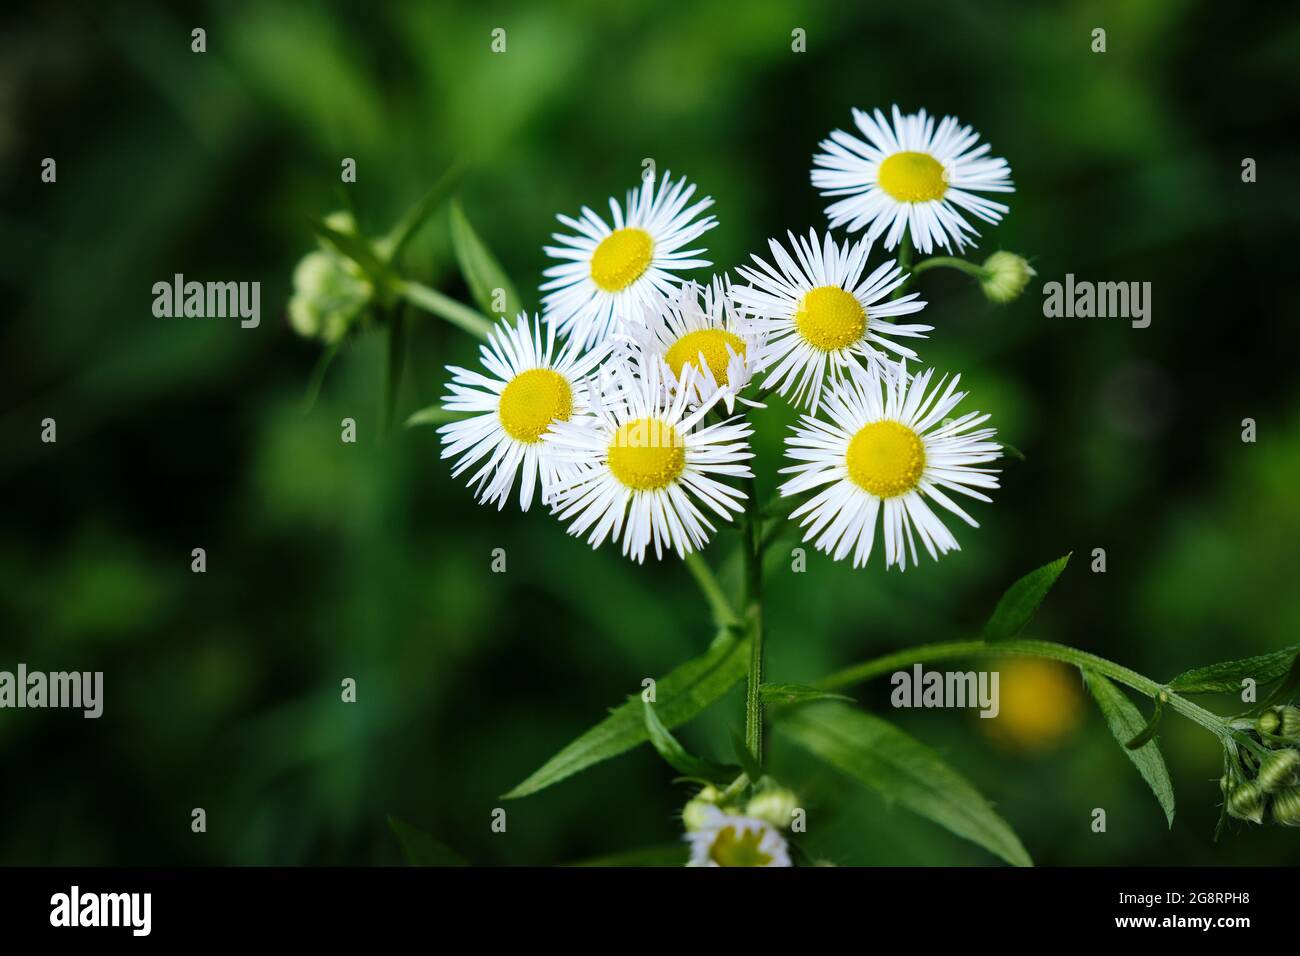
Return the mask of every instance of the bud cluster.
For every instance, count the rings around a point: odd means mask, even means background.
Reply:
[[[710,817],[713,808],[729,815],[746,817],[763,821],[778,829],[790,828],[799,807],[798,799],[792,791],[775,785],[761,788],[746,800],[743,795],[733,796],[712,785],[707,785],[683,807],[682,818],[687,831],[694,831],[702,828]]]
[[[1300,743],[1300,708],[1290,705],[1268,708],[1255,719],[1253,727],[1261,743],[1272,751],[1261,757],[1242,752],[1220,780],[1227,814],[1234,818],[1258,824],[1274,822],[1284,826],[1300,826],[1300,750],[1290,744]]]

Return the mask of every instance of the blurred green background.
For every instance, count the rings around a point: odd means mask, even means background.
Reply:
[[[319,348],[292,335],[282,315],[294,262],[314,244],[309,221],[336,208],[340,159],[357,158],[354,198],[364,230],[383,231],[458,157],[469,168],[461,191],[468,214],[533,305],[555,214],[624,194],[648,156],[714,195],[721,226],[706,236],[715,265],[729,270],[773,236],[826,223],[807,171],[818,141],[859,107],[924,108],[971,122],[1014,169],[1011,215],[985,233],[978,256],[1004,247],[1032,257],[1040,278],[1151,281],[1154,323],[1042,317],[1039,284],[1009,308],[990,308],[964,276],[938,271],[920,282],[936,332],[921,352],[928,363],[962,372],[972,399],[1029,459],[1007,465],[1003,489],[958,553],[903,573],[853,569],[810,553],[807,574],[790,573],[788,543],[775,549],[769,585],[769,676],[794,682],[910,644],[972,635],[1013,578],[1071,549],[1077,556],[1028,635],[1071,643],[1165,680],[1189,666],[1280,648],[1300,633],[1300,392],[1295,378],[1300,18],[1280,6],[1161,0],[1138,3],[515,3],[50,3],[8,12],[0,44],[0,274],[6,306],[0,340],[0,668],[104,670],[106,710],[99,722],[61,711],[0,711],[0,862],[11,864],[322,864],[398,862],[386,815],[397,814],[481,864],[551,863],[677,840],[684,789],[646,747],[508,807],[507,834],[488,827],[499,796],[650,677],[703,650],[712,633],[686,572],[675,560],[638,566],[572,539],[543,511],[481,509],[449,474],[430,428],[378,435],[384,338],[364,335],[337,360],[310,415],[299,408]],[[1212,842],[1220,758],[1212,737],[1173,717],[1160,736],[1179,798],[1173,831],[1073,676],[1019,683],[1026,734],[991,733],[973,713],[889,711],[887,681],[854,690],[860,701],[936,747],[996,803],[1039,864],[1279,863],[1299,858],[1295,833],[1254,828]],[[992,857],[805,760],[776,737],[773,763],[806,797],[811,852],[843,864],[991,864]],[[263,324],[153,318],[151,284],[179,272],[188,278],[261,281]],[[468,337],[430,317],[415,321],[400,411],[437,401],[448,364],[473,360]],[[422,232],[409,260],[413,277],[461,297],[443,215]],[[742,710],[736,694],[680,734],[693,749],[722,758]],[[787,410],[759,414],[759,489],[772,489]],[[736,536],[726,532],[707,555],[724,566]],[[340,418],[359,422],[358,444],[339,442]],[[342,678],[358,679],[358,704],[339,703]],[[43,157],[58,159],[57,185],[38,181]],[[208,834],[190,833],[191,808],[207,809]],[[1090,832],[1092,807],[1108,809],[1108,833]],[[190,53],[191,28],[207,29],[207,54]],[[39,442],[44,417],[57,419],[58,444]],[[189,572],[193,547],[207,549],[207,574]],[[1108,572],[1089,573],[1088,554],[1106,548]],[[1108,53],[1090,52],[1092,28],[1108,30]],[[1241,183],[1242,158],[1258,160],[1258,183]],[[1258,443],[1241,443],[1242,418],[1258,420]],[[507,549],[508,573],[489,572],[496,547]],[[507,30],[507,53],[489,51],[495,27]],[[791,52],[792,29],[807,31],[807,53]]]

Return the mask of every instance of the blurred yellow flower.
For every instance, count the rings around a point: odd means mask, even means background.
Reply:
[[[1005,659],[996,667],[1000,674],[1000,709],[997,717],[978,721],[992,739],[1009,749],[1024,752],[1041,752],[1058,746],[1075,731],[1081,721],[1083,702],[1079,674],[1075,668],[1052,661],[1026,657]]]

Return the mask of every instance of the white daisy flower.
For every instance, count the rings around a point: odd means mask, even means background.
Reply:
[[[683,836],[690,846],[690,858],[687,865],[694,867],[791,867],[792,863],[786,841],[779,831],[768,822],[752,817],[729,815],[715,807],[705,807],[702,819],[702,827]]]
[[[479,348],[485,373],[448,365],[453,376],[442,406],[451,411],[482,413],[439,427],[443,459],[460,456],[451,474],[456,477],[482,459],[488,459],[468,480],[482,503],[496,502],[503,509],[519,469],[524,468],[518,503],[527,512],[539,480],[545,504],[561,476],[573,472],[573,466],[555,460],[541,439],[553,424],[587,412],[589,391],[586,379],[607,353],[604,348],[585,353],[572,341],[555,354],[556,328],[548,327],[543,341],[540,319],[535,316],[530,332],[527,313],[521,313],[513,327],[506,319],[489,332],[489,342]]]
[[[906,278],[894,260],[886,262],[864,278],[871,240],[838,246],[827,233],[820,244],[813,229],[806,240],[788,233],[793,256],[774,239],[768,241],[776,267],[751,254],[758,268],[738,267],[737,272],[750,286],[733,288],[734,301],[750,315],[753,332],[766,338],[756,364],[765,371],[763,389],[776,388],[783,397],[792,390],[795,404],[807,403],[815,414],[827,374],[836,381],[849,365],[882,365],[889,357],[885,350],[913,359],[917,353],[893,339],[903,337],[923,337],[933,326],[913,324],[898,325],[886,320],[917,312],[926,305],[913,293],[890,301],[888,297]]]
[[[704,248],[684,249],[718,223],[712,215],[696,218],[714,203],[710,196],[687,206],[696,189],[683,178],[672,184],[666,171],[657,188],[651,180],[628,192],[625,207],[610,198],[611,226],[585,205],[578,220],[562,215],[556,217],[578,235],[551,234],[560,245],[543,247],[546,255],[564,262],[544,270],[544,317],[558,328],[561,335],[576,339],[581,347],[603,340],[625,320],[639,318],[647,307],[653,307],[653,293],[670,296],[679,282],[673,272],[712,265],[708,260],[697,258]]]
[[[613,381],[599,401],[593,398],[589,415],[554,425],[545,442],[580,469],[558,487],[553,509],[562,521],[572,519],[569,534],[587,534],[587,542],[597,548],[606,538],[621,539],[623,554],[642,562],[651,543],[658,558],[670,548],[682,557],[704,545],[715,528],[699,504],[726,521],[742,510],[745,494],[713,476],[753,477],[746,461],[753,457],[747,442],[752,430],[739,416],[705,427],[699,427],[712,402],[688,410],[688,398],[694,389],[692,370],[684,370],[683,387],[672,393],[666,387],[667,370],[659,358],[630,353],[612,370]]]
[[[906,231],[919,251],[928,255],[937,247],[962,249],[979,234],[963,217],[961,209],[989,223],[997,223],[1010,208],[976,193],[1013,193],[1009,164],[1002,158],[987,158],[989,144],[977,145],[980,135],[950,115],[937,123],[923,110],[905,117],[894,105],[892,126],[878,108],[873,117],[861,110],[853,109],[855,123],[867,141],[837,129],[820,144],[824,151],[815,155],[811,182],[826,196],[844,196],[826,208],[832,228],[845,222],[850,233],[868,227],[867,237],[873,240],[885,234],[885,248],[894,249],[902,240]]]
[[[961,376],[941,380],[927,393],[933,370],[922,371],[909,381],[902,371],[890,376],[873,367],[868,372],[854,367],[849,377],[833,387],[824,405],[829,422],[803,416],[786,442],[788,457],[801,463],[780,470],[796,475],[780,487],[783,497],[818,488],[822,489],[791,513],[806,530],[804,541],[816,539],[815,547],[842,561],[852,550],[854,567],[866,565],[872,549],[878,514],[882,515],[886,567],[906,568],[908,551],[914,565],[918,562],[913,530],[932,558],[959,548],[958,542],[930,507],[932,501],[977,528],[978,524],[947,494],[952,491],[988,503],[991,499],[976,489],[998,488],[997,470],[977,467],[1001,457],[1001,446],[993,440],[995,428],[979,428],[990,416],[973,412],[949,419],[951,411],[968,393],[955,391]]]
[[[631,337],[642,352],[662,358],[670,373],[668,384],[674,389],[680,386],[684,369],[693,368],[694,403],[709,402],[719,393],[728,413],[732,413],[739,394],[751,381],[761,349],[762,340],[734,306],[730,280],[715,276],[707,287],[692,281],[685,283],[672,301],[662,300],[659,308],[645,314],[645,327]],[[741,402],[754,407],[762,407],[742,397]]]

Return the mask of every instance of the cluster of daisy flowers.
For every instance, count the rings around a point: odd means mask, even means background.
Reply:
[[[853,111],[862,138],[836,130],[815,157],[811,181],[835,201],[827,208],[830,224],[862,235],[838,241],[829,233],[788,234],[730,274],[687,279],[681,273],[712,267],[700,240],[719,224],[686,178],[643,181],[621,204],[611,198],[608,218],[585,206],[577,217],[558,216],[564,228],[543,251],[557,263],[545,271],[543,313],[500,322],[482,347],[480,368],[454,368],[443,407],[470,416],[440,427],[443,452],[483,502],[502,508],[514,495],[525,511],[536,498],[594,548],[609,540],[637,562],[672,551],[683,557],[703,547],[722,523],[741,513],[752,490],[749,409],[774,393],[804,411],[788,438],[781,496],[799,496],[791,516],[801,522],[805,540],[835,559],[866,565],[880,529],[886,567],[918,562],[917,542],[933,558],[959,547],[941,512],[977,526],[959,500],[990,501],[985,492],[999,487],[994,462],[1002,451],[984,414],[959,412],[959,378],[921,367],[916,350],[933,328],[916,320],[927,304],[904,290],[909,277],[896,260],[870,261],[876,239],[889,251],[906,240],[922,251],[972,246],[976,232],[964,214],[995,224],[1008,208],[980,194],[1012,191],[1007,164],[955,119],[894,111],[892,118]]]

